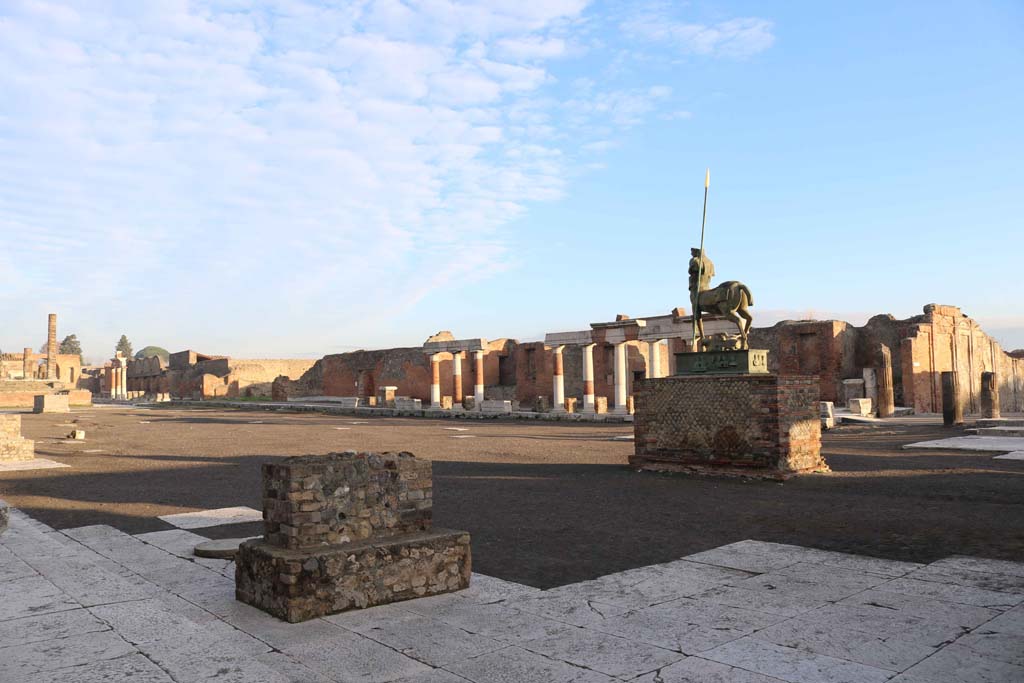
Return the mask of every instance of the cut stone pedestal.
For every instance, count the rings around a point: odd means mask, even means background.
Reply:
[[[0,461],[19,461],[32,460],[35,456],[33,441],[21,437],[21,415],[15,414],[0,414]]]
[[[470,535],[464,531],[432,530],[432,481],[430,461],[420,460],[408,453],[384,454],[346,452],[317,456],[294,457],[263,465],[263,499],[264,537],[242,543],[236,556],[236,598],[292,623],[338,612],[468,588],[471,570]]]
[[[66,413],[70,411],[69,406],[69,396],[66,394],[44,394],[34,396],[34,402],[33,413]]]
[[[857,416],[871,416],[873,412],[872,400],[869,398],[853,398],[849,400],[848,408],[850,412]]]
[[[820,453],[821,421],[817,378],[808,376],[782,376],[771,374],[742,374],[734,375],[677,376],[638,381],[634,421],[635,453],[629,460],[632,466],[650,470],[726,474],[781,479],[800,473],[829,471]]]

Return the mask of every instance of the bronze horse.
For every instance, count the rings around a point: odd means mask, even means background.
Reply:
[[[735,322],[740,330],[742,349],[748,349],[748,335],[752,322],[752,317],[747,308],[753,305],[752,295],[746,285],[737,281],[726,281],[711,289],[701,290],[698,295],[698,304],[695,308],[694,315],[700,340],[704,340],[704,334],[701,313],[720,314]]]

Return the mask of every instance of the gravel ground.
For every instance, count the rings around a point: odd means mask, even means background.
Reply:
[[[631,425],[370,418],[267,412],[96,407],[61,415],[23,415],[23,434],[37,441],[37,456],[70,464],[70,468],[0,473],[0,498],[57,529],[107,523],[132,534],[169,528],[157,515],[242,505],[260,509],[260,463],[282,456],[345,450],[407,450],[434,461],[436,525],[469,530],[473,534],[474,568],[482,573],[545,588],[668,560],[747,538],[927,563],[956,553],[1024,561],[1024,462],[992,460],[992,455],[944,451],[900,451],[901,444],[959,434],[923,419],[904,424],[841,427],[825,435],[822,449],[834,474],[805,476],[783,483],[633,472],[625,464],[633,444],[613,437],[631,434]],[[209,537],[258,533],[258,524],[200,530]],[[86,441],[67,442],[60,438],[73,428],[85,429]]]

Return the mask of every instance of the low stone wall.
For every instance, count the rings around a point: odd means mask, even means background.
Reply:
[[[0,391],[0,407],[7,408],[15,408],[34,409],[35,396],[44,392],[38,391]],[[67,392],[66,395],[71,406],[92,406],[92,392],[87,390],[75,389]]]
[[[817,377],[749,374],[740,375],[678,376],[640,381],[635,397],[636,411],[634,415],[635,453],[630,459],[630,464],[644,469],[729,474],[775,478],[785,478],[795,473],[828,471],[820,452],[820,422]]]
[[[242,543],[236,556],[236,598],[293,623],[333,613],[461,589],[470,585],[471,557],[469,533],[432,528],[432,490],[431,463],[407,453],[347,453],[294,457],[263,465],[263,497],[264,537]]]
[[[16,461],[31,460],[35,457],[33,441],[21,437],[21,415],[0,414],[0,461]]]

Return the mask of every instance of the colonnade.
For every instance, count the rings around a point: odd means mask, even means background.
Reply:
[[[110,390],[111,398],[117,400],[126,400],[128,397],[128,386],[127,363],[115,361],[115,364],[110,369],[111,385]]]
[[[431,372],[430,405],[431,409],[441,409],[440,363],[444,354],[451,353],[453,362],[452,389],[453,407],[461,405],[463,401],[463,385],[462,360],[464,351],[434,353],[430,355]],[[473,350],[474,396],[475,405],[479,408],[484,399],[484,350]]]

